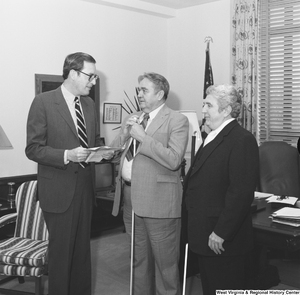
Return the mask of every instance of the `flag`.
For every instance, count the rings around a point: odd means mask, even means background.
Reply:
[[[209,44],[209,42],[208,41],[206,52],[205,72],[204,79],[204,86],[203,95],[203,99],[205,99],[206,95],[206,91],[209,86],[214,84],[213,77],[212,69],[210,61]]]
[[[209,40],[207,40],[206,57],[205,65],[204,82],[203,97],[203,101],[206,97],[206,91],[209,86],[214,84],[213,77],[212,69],[210,61],[209,42]],[[203,118],[202,121],[202,123],[200,127],[202,139],[204,140],[209,132],[206,128],[205,125],[205,118]]]

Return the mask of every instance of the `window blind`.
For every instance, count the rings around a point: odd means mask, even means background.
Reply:
[[[266,141],[278,140],[287,142],[295,146],[300,135],[300,0],[260,0],[259,23],[259,40],[258,57],[259,69],[258,73],[259,77],[258,110],[258,139],[259,143]]]

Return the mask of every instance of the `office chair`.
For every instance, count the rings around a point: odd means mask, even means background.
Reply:
[[[259,147],[260,167],[260,173],[258,191],[275,194],[276,195],[282,195],[300,197],[300,188],[299,165],[299,155],[297,149],[285,142],[279,141],[270,141],[262,143]]]
[[[42,294],[42,286],[41,281],[43,275],[47,273],[47,260],[48,238],[48,233],[42,212],[37,199],[37,180],[23,183],[18,189],[16,193],[16,213],[11,213],[0,218],[0,228],[12,222],[16,221],[15,228],[14,237],[0,241],[0,276],[7,276],[0,281],[0,285],[14,278],[18,278],[20,283],[23,283],[25,277],[35,277],[35,293],[30,293],[21,291],[17,291],[0,288],[0,293],[9,294],[34,294],[38,295]]]

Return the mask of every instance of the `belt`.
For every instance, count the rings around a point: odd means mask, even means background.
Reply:
[[[131,186],[131,182],[129,181],[124,180],[125,185],[130,186]]]

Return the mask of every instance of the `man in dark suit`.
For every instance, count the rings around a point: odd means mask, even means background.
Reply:
[[[124,120],[121,130],[111,145],[116,146],[126,146],[121,158],[113,211],[114,216],[118,213],[121,203],[121,188],[123,192],[124,200],[123,214],[126,231],[130,236],[131,232],[132,208],[134,212],[135,222],[134,231],[134,269],[133,286],[134,294],[139,295],[167,294],[172,295],[180,295],[180,291],[178,261],[179,257],[179,247],[182,186],[180,179],[180,169],[182,160],[184,156],[188,140],[189,123],[187,117],[167,107],[166,102],[169,91],[169,84],[166,78],[156,73],[146,73],[138,78],[139,84],[138,98],[142,111],[131,115]],[[128,149],[134,141],[139,142],[135,157],[128,159]],[[145,131],[141,124],[145,115],[149,115]]]
[[[207,89],[207,96],[204,102],[203,111],[206,122],[211,131],[196,154],[195,159],[185,179],[184,188],[184,196],[187,213],[188,231],[188,240],[190,249],[197,254],[203,291],[205,295],[215,294],[216,289],[245,289],[247,258],[253,246],[251,207],[258,178],[259,168],[259,160],[257,143],[253,135],[239,125],[236,119],[240,112],[241,100],[234,86],[225,85],[211,86]]]
[[[83,148],[78,135],[78,129],[74,98],[79,97],[79,107],[82,111],[85,124],[88,147],[100,146],[99,127],[94,102],[88,95],[97,78],[95,60],[92,56],[79,52],[66,56],[63,68],[63,75],[64,81],[61,87],[54,90],[37,95],[33,101],[29,112],[27,126],[27,139],[26,154],[28,158],[38,163],[38,195],[49,233],[49,295],[91,295],[90,227],[91,223],[92,206],[94,201],[94,164],[81,163],[87,159],[89,152],[86,148]]]

